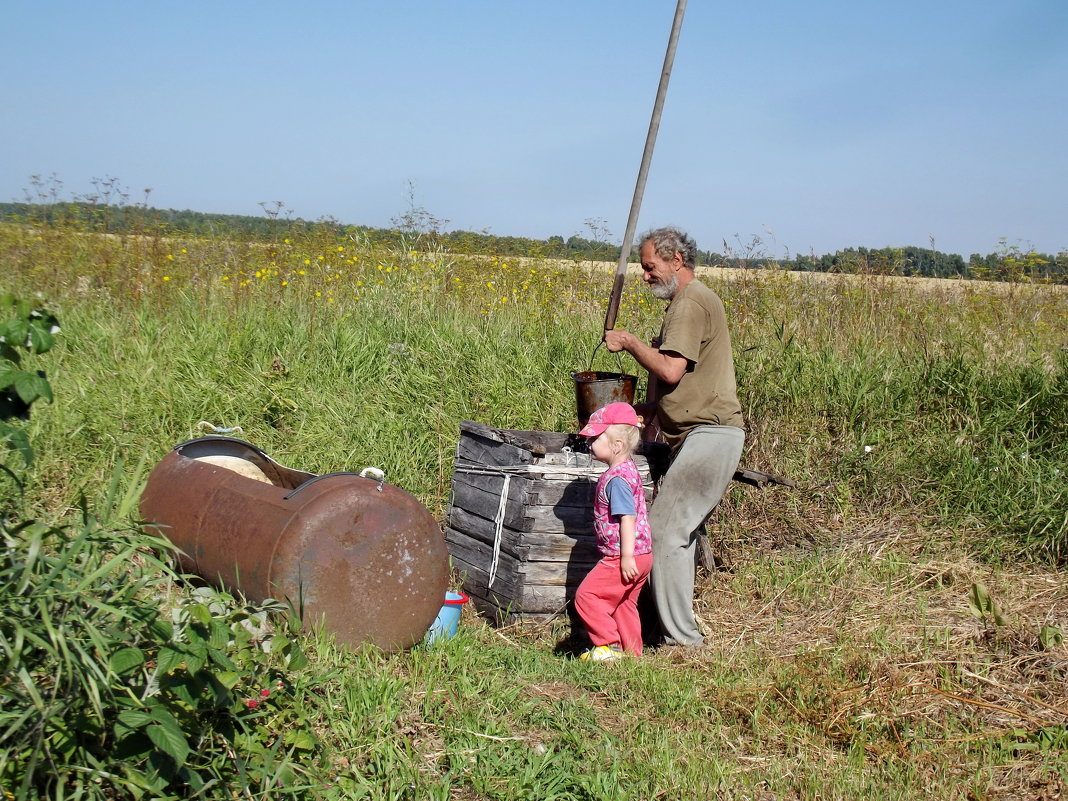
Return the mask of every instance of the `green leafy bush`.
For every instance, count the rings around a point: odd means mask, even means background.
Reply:
[[[33,451],[25,432],[11,421],[28,418],[31,405],[40,399],[52,402],[52,388],[43,373],[23,370],[20,351],[39,354],[49,351],[54,343],[53,334],[58,330],[57,321],[53,314],[17,299],[11,294],[0,295],[0,441],[20,452],[26,466],[33,462]]]
[[[292,755],[312,756],[319,744],[303,724],[300,705],[293,702],[290,676],[306,664],[293,639],[272,630],[268,614],[286,609],[275,601],[256,607],[241,605],[229,596],[202,587],[166,610],[159,599],[177,577],[157,554],[170,548],[165,542],[136,529],[112,530],[84,510],[77,524],[53,527],[36,521],[1,527],[0,593],[6,612],[0,620],[0,647],[5,666],[0,685],[0,782],[17,800],[64,795],[97,798],[185,795],[213,785],[243,791],[300,792]],[[135,500],[132,494],[122,506],[126,514]]]

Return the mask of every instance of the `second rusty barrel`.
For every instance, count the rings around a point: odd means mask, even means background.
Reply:
[[[352,645],[369,643],[391,652],[419,643],[441,608],[448,581],[448,552],[438,523],[413,495],[380,479],[347,472],[317,475],[281,466],[249,442],[211,435],[177,445],[152,471],[141,500],[141,513],[146,523],[156,527],[182,551],[182,567],[212,583],[259,601],[269,597],[292,602],[306,627],[322,624],[342,642]]]

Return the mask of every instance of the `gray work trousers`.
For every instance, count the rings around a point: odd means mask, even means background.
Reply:
[[[650,582],[664,636],[668,643],[696,645],[704,641],[694,618],[693,601],[695,574],[695,545],[703,523],[719,503],[737,468],[744,443],[744,431],[738,427],[706,425],[691,429],[661,480],[658,492],[649,512],[653,549],[653,565]]]

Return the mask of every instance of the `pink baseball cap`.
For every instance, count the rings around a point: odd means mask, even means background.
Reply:
[[[587,425],[579,431],[580,436],[599,437],[610,425],[621,424],[632,425],[640,428],[642,424],[641,418],[637,414],[635,410],[630,404],[623,402],[614,402],[599,409],[591,414]]]

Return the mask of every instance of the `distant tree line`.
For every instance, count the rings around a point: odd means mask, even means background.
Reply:
[[[387,247],[439,248],[456,253],[618,262],[621,247],[597,238],[551,236],[546,239],[494,235],[488,232],[438,231],[440,221],[424,213],[395,220],[393,229],[348,225],[328,218],[312,222],[283,215],[284,206],[264,204],[265,216],[214,214],[187,210],[157,209],[141,205],[119,205],[76,201],[45,203],[0,203],[0,221],[55,225],[91,232],[148,235],[181,235],[268,239],[327,229],[339,235],[354,234],[372,244]],[[747,269],[773,269],[797,271],[1014,281],[1026,280],[1068,284],[1068,251],[1045,255],[1003,242],[998,251],[984,255],[973,252],[966,261],[962,256],[920,247],[880,248],[847,248],[831,254],[776,258],[767,254],[757,237],[734,252],[724,243],[724,252],[698,251],[698,265]],[[637,261],[637,253],[632,251],[630,261]]]

